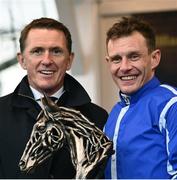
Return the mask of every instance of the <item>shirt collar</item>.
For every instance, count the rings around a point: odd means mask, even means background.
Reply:
[[[121,92],[120,91],[120,95],[127,106],[131,104],[130,103],[131,96],[125,94]]]
[[[36,101],[39,100],[45,96],[37,90],[35,89],[31,86],[30,87],[30,88],[34,96],[34,98]],[[52,95],[51,96],[51,97],[55,97],[55,98],[59,99],[64,92],[64,87],[62,86],[59,90]]]

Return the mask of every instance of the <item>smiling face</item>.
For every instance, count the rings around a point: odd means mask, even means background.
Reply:
[[[126,94],[131,94],[135,92],[139,89],[154,76],[155,70],[155,69],[158,65],[160,61],[160,52],[159,50],[155,50],[151,52],[148,51],[148,49],[147,44],[145,39],[139,32],[135,31],[131,35],[127,36],[125,36],[115,39],[110,39],[108,42],[107,49],[108,53],[107,60],[110,71],[112,75],[112,77],[117,86],[119,87],[120,91]]]
[[[66,71],[70,69],[73,59],[74,55],[68,51],[67,46],[66,40],[65,36],[63,32],[51,29],[42,29],[34,28],[36,29],[31,29],[25,42],[25,48],[22,53],[18,53],[17,57],[19,62],[23,69],[27,70],[27,74],[30,85],[34,88],[41,92],[45,92],[47,95],[51,95],[61,88],[63,84],[64,78]]]

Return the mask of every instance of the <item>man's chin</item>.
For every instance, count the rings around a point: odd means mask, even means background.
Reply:
[[[40,92],[47,94],[51,94],[55,93],[56,90],[57,89],[51,86],[41,86],[40,88]]]

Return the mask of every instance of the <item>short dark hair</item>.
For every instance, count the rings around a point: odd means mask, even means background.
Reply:
[[[25,44],[28,34],[31,29],[50,29],[54,30],[61,31],[63,32],[66,38],[67,46],[67,48],[70,54],[72,50],[72,43],[71,34],[67,27],[62,23],[54,19],[50,18],[42,17],[43,18],[36,19],[32,21],[32,22],[25,26],[23,30],[21,32],[20,39],[19,37],[20,48],[21,52],[23,52],[25,48]]]
[[[142,19],[139,19],[141,18],[130,16],[132,17],[122,17],[120,21],[114,24],[113,25],[107,32],[106,45],[107,45],[109,40],[112,39],[116,39],[124,36],[128,36],[132,34],[132,33],[136,31],[142,34],[145,39],[146,39],[148,50],[150,52],[152,52],[156,47],[155,31],[153,29],[150,24],[149,24]]]

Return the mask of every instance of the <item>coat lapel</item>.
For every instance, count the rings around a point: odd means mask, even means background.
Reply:
[[[41,108],[37,102],[35,100],[31,90],[29,86],[29,84],[26,76],[25,76],[15,90],[13,94],[12,101],[12,107],[17,108],[18,108],[22,111],[25,111],[29,117],[35,120],[37,120],[36,119],[38,115],[41,110]]]

